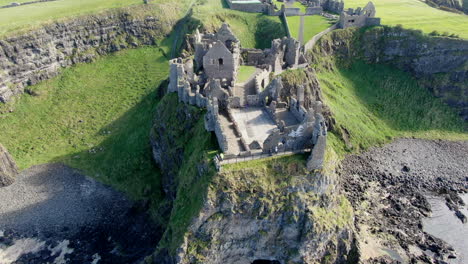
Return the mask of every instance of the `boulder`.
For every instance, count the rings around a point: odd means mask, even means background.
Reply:
[[[13,183],[15,178],[18,173],[18,169],[16,163],[6,149],[0,143],[0,187],[4,187],[12,184]]]

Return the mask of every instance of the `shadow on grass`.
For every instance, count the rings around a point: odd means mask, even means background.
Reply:
[[[149,200],[153,209],[162,200],[163,196],[160,180],[160,173],[153,161],[149,135],[156,107],[159,101],[157,98],[160,87],[141,98],[140,102],[130,109],[117,119],[99,130],[98,135],[109,135],[102,143],[84,151],[77,152],[56,158],[51,162],[61,162],[72,167],[80,170],[85,174],[128,194],[131,198],[136,200],[145,199]]]
[[[271,18],[264,15],[258,15],[258,23],[254,33],[255,37],[255,48],[262,49],[271,48],[271,43],[273,39],[283,38],[286,34],[283,23],[279,19],[276,21]]]

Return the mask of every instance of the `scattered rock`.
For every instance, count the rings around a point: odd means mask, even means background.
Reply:
[[[424,195],[431,194],[438,195],[444,198],[447,206],[457,215],[461,221],[467,221],[466,217],[458,208],[464,204],[458,193],[467,191],[468,186],[465,177],[468,166],[465,159],[468,155],[468,142],[455,142],[412,139],[400,139],[381,148],[374,148],[360,155],[351,155],[342,162],[342,168],[340,180],[346,195],[355,209],[357,228],[363,230],[368,227],[376,232],[369,232],[373,235],[386,238],[391,237],[397,240],[384,239],[384,244],[391,249],[397,249],[409,263],[446,263],[449,258],[456,256],[453,247],[441,240],[423,231],[422,218],[430,215],[431,207]],[[394,263],[385,258],[374,258],[370,263]],[[398,172],[392,168],[401,168]],[[415,246],[419,250],[414,251]]]
[[[0,187],[4,187],[12,184],[19,171],[17,166],[15,162],[11,156],[6,149],[0,143]]]

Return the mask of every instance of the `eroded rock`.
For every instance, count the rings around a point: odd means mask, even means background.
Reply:
[[[0,144],[0,187],[4,187],[12,184],[19,171],[17,166],[11,155],[8,152],[5,147],[4,148],[2,144]]]

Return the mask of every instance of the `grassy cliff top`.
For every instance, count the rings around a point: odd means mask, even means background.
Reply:
[[[10,8],[0,9],[0,37],[8,34],[8,33],[37,28],[44,24],[85,15],[96,14],[107,10],[132,6],[143,6],[143,0],[60,0],[58,1],[32,4]],[[179,18],[178,13],[183,13],[181,9],[189,4],[190,0],[180,0],[176,2],[165,2],[161,0],[155,0],[148,6],[153,7],[159,7],[153,11],[155,16],[165,16],[169,18]],[[135,15],[139,14],[143,10],[136,10]],[[6,0],[0,0],[1,3]]]
[[[468,39],[468,16],[440,10],[429,6],[422,1],[414,0],[373,0],[377,12],[376,16],[382,18],[382,24],[394,26],[400,24],[405,28],[418,29],[426,33],[430,33],[435,30],[441,33],[446,32],[458,35],[462,38]],[[351,8],[364,7],[370,0],[345,0],[345,8]]]

